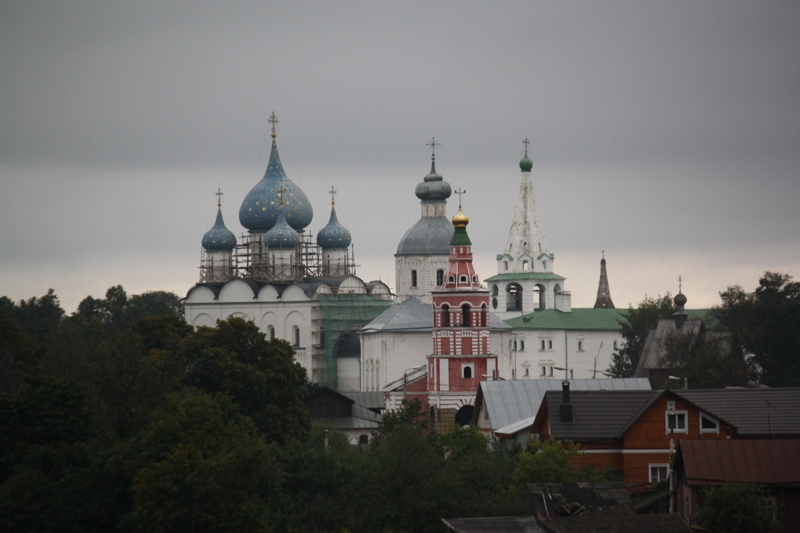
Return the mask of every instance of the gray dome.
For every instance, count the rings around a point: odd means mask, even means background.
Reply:
[[[415,194],[420,200],[429,202],[434,201],[445,201],[451,196],[451,189],[450,184],[443,180],[443,177],[436,172],[435,165],[435,160],[432,160],[431,171],[428,175],[424,177],[424,181],[418,184],[415,190]]]
[[[454,225],[445,217],[423,217],[405,233],[398,246],[396,255],[422,255],[429,254],[450,255],[450,244],[454,231]]]

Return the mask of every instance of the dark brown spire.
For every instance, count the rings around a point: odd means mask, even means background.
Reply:
[[[596,302],[595,301],[594,308],[603,308],[614,309],[615,307],[611,298],[609,284],[606,269],[606,261],[604,257],[604,251],[601,261],[601,270]]]

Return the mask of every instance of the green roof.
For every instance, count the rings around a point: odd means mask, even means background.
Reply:
[[[541,310],[524,316],[506,320],[507,323],[516,329],[546,330],[550,329],[567,330],[598,330],[617,331],[621,329],[620,321],[625,321],[627,314],[627,309],[605,309],[583,308],[574,308],[568,313],[553,309]]]
[[[527,272],[509,273],[499,274],[483,280],[487,282],[502,281],[533,280],[564,280],[565,278],[553,273],[537,272],[529,271]]]
[[[451,246],[458,246],[471,245],[471,242],[467,234],[465,227],[460,227],[456,226],[453,236],[450,243]]]
[[[564,312],[554,309],[549,309],[535,312],[524,316],[506,320],[509,325],[516,329],[525,330],[586,330],[617,331],[621,330],[620,322],[626,321],[628,309],[611,309],[573,308],[571,312]],[[707,320],[709,309],[686,309],[690,319],[699,318]]]

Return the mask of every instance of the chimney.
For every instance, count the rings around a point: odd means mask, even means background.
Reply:
[[[569,423],[573,422],[573,407],[570,402],[570,398],[569,381],[565,379],[562,383],[562,403],[560,406],[560,419],[562,423]]]

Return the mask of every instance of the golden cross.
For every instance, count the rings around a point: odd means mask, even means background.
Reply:
[[[217,189],[219,190],[215,193],[218,198],[218,208],[222,207],[221,206],[221,198],[223,194],[220,188]]]
[[[276,125],[279,121],[273,111],[270,116],[269,121],[271,124],[271,134],[274,139],[276,136]]]
[[[457,195],[458,193],[459,199],[459,209],[461,209],[462,205],[461,199],[462,201],[462,195],[466,193],[466,190],[462,190],[460,187],[456,192]]]
[[[337,192],[333,186],[332,186],[329,192],[331,195],[331,200],[332,206],[335,205],[335,196],[336,192]]]
[[[279,204],[281,211],[283,208],[283,194],[286,190],[284,186],[281,184],[279,188],[279,194],[278,192],[279,200]]]

